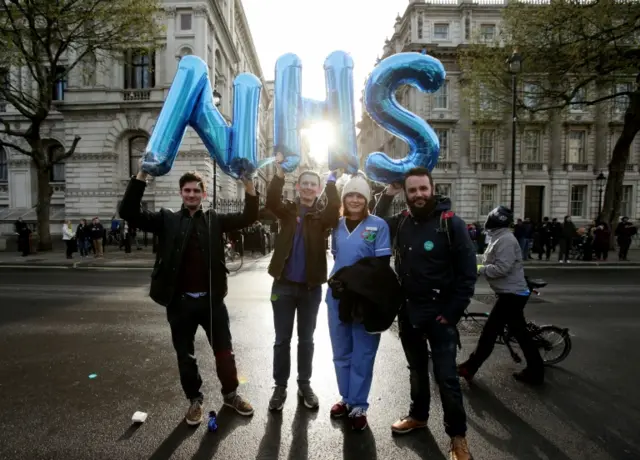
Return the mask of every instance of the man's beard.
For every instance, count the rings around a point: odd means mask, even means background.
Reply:
[[[412,200],[408,202],[408,206],[410,210],[412,215],[417,219],[423,219],[428,217],[432,213],[435,208],[436,204],[436,199],[433,195],[427,198],[420,198]],[[425,200],[425,204],[421,207],[416,206],[415,203],[419,199]]]

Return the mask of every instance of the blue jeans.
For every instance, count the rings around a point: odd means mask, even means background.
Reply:
[[[530,239],[526,238],[522,238],[518,240],[522,253],[522,256],[523,260],[528,260],[529,256],[530,244]]]
[[[429,358],[428,354],[430,346],[433,365],[433,372],[438,385],[444,414],[444,423],[445,431],[450,437],[457,436],[464,436],[466,432],[466,417],[461,390],[456,367],[456,361],[458,337],[456,327],[451,325],[444,325],[434,319],[429,320],[422,329],[414,328],[408,320],[405,313],[401,312],[399,316],[400,335],[401,341],[410,370],[410,383],[411,405],[409,415],[413,418],[420,421],[427,421],[429,416],[430,402]]]
[[[314,350],[314,335],[322,291],[321,286],[310,288],[302,284],[284,282],[275,280],[273,284],[271,299],[273,310],[275,337],[273,363],[273,377],[276,385],[287,387],[291,369],[290,345],[297,310],[297,324],[298,346],[297,354],[298,372],[298,384],[309,384],[312,373],[312,366]]]
[[[333,354],[333,359],[339,391],[343,401],[352,408],[358,407],[368,409],[368,398],[372,382],[374,364],[380,340],[381,334],[371,334],[366,332],[363,324],[358,322],[346,323],[339,320],[339,300],[334,299],[331,293],[331,289],[328,289],[326,300],[328,308],[328,322]]]

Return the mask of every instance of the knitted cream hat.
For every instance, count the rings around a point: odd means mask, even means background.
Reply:
[[[367,180],[361,175],[357,174],[350,178],[342,188],[341,199],[344,200],[345,196],[350,193],[357,193],[361,195],[369,202],[371,198],[371,190]]]

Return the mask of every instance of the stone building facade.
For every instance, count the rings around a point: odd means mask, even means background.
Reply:
[[[409,110],[427,120],[439,136],[441,147],[440,159],[432,174],[439,192],[451,196],[456,212],[468,221],[483,220],[486,213],[497,204],[510,204],[511,160],[511,110],[498,110],[488,97],[475,104],[465,98],[462,88],[464,81],[459,65],[458,50],[476,40],[493,40],[500,28],[501,10],[508,0],[411,0],[404,14],[396,18],[393,36],[385,42],[382,59],[397,52],[424,51],[442,61],[447,72],[446,83],[434,94],[423,93],[413,88],[403,87],[397,92],[398,101]],[[575,222],[583,223],[595,217],[599,209],[600,187],[595,178],[602,172],[606,175],[611,152],[621,129],[627,100],[616,100],[590,107],[573,105],[553,119],[547,114],[520,114],[516,131],[516,166],[515,215],[537,220],[545,216],[561,218],[570,214]],[[407,145],[375,124],[363,108],[362,120],[359,125],[358,149],[363,164],[369,152],[382,151],[395,158],[403,158],[407,152]],[[640,141],[636,140],[633,145],[626,173],[621,213],[636,220],[640,214],[639,186]],[[602,95],[614,89],[590,87],[587,91]],[[525,74],[519,77],[519,89],[529,84]],[[534,90],[525,88],[527,94]]]
[[[219,109],[228,121],[232,118],[233,80],[240,72],[251,72],[263,81],[260,107],[259,159],[271,156],[272,118],[269,114],[273,90],[265,81],[243,8],[241,0],[217,0],[188,2],[164,0],[163,13],[166,35],[155,52],[147,54],[133,50],[119,60],[100,62],[90,58],[74,69],[57,87],[54,95],[55,107],[42,130],[42,136],[47,139],[48,148],[68,148],[77,134],[82,137],[74,155],[52,171],[51,180],[54,190],[51,216],[53,233],[60,233],[59,221],[65,217],[74,221],[95,216],[109,220],[115,214],[129,178],[136,172],[138,160],[142,156],[153,126],[166,97],[181,57],[188,54],[197,55],[207,62],[212,86],[220,97]],[[211,198],[213,178],[216,173],[216,194],[217,198],[234,199],[244,197],[242,186],[216,168],[199,137],[190,127],[180,147],[178,157],[171,172],[152,181],[145,194],[144,205],[153,210],[161,207],[180,208],[177,179],[184,171],[197,170],[205,176]],[[11,223],[21,216],[29,222],[35,222],[36,188],[36,172],[29,158],[6,147],[0,150],[0,223],[4,223],[0,232],[11,232]],[[17,128],[26,128],[18,113],[9,105],[0,102],[0,116]],[[260,170],[255,180],[258,190],[264,194],[273,167]],[[14,78],[22,78],[24,87],[29,84],[26,73],[17,69],[3,69]]]

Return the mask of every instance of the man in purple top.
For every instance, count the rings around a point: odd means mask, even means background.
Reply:
[[[266,206],[279,220],[281,229],[276,239],[274,251],[269,267],[269,273],[274,279],[271,297],[274,317],[275,335],[273,369],[275,388],[269,403],[269,410],[282,410],[287,396],[287,386],[291,371],[290,344],[297,310],[298,354],[298,395],[309,409],[318,409],[318,399],[310,385],[314,347],[313,337],[321,298],[322,284],[327,281],[327,262],[326,245],[327,231],[337,226],[341,204],[335,183],[340,171],[332,172],[326,183],[326,206],[321,206],[317,199],[322,190],[321,177],[317,172],[305,171],[298,178],[296,186],[299,196],[295,201],[283,201],[281,197],[284,183],[284,172],[281,167],[282,156],[278,155],[276,173],[267,191]]]

